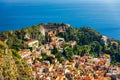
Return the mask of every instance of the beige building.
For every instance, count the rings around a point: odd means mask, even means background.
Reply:
[[[40,45],[39,44],[38,40],[32,40],[25,42],[25,45],[28,47],[36,48]]]

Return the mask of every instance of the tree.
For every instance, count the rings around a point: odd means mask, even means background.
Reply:
[[[54,47],[52,51],[53,54],[57,54],[58,53],[58,49],[54,46]]]
[[[89,54],[91,50],[91,46],[89,45],[84,45],[83,47],[86,52],[86,55],[90,55]]]
[[[91,52],[97,52],[98,56],[100,56],[100,52],[102,51],[102,47],[100,43],[98,41],[94,41],[91,45],[92,49],[91,48]]]
[[[11,49],[13,55],[19,59],[21,59],[21,57],[15,49]]]

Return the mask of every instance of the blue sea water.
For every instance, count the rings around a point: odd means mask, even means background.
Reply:
[[[71,24],[73,27],[77,27],[88,26],[92,28],[93,28],[101,33],[101,34],[106,35],[115,39],[119,39],[120,41],[120,8],[119,10],[120,5],[118,4],[112,4],[94,3],[88,3],[70,4],[5,4],[1,3],[0,6],[0,32],[8,30],[15,30],[19,29],[33,25],[36,25],[40,23],[57,22],[62,22]]]

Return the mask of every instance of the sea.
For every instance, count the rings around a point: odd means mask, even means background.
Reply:
[[[102,34],[115,39],[120,40],[120,6],[119,4],[115,4],[93,3],[80,3],[72,4],[74,3],[66,4],[48,4],[50,3],[44,4],[23,4],[16,3],[18,4],[12,3],[10,4],[0,3],[0,32],[11,30],[16,30],[20,29],[34,25],[37,25],[41,23],[50,23],[48,22],[55,23],[59,23],[63,22],[64,23],[68,23],[73,27],[79,28],[80,27],[87,26],[92,28],[96,30]]]

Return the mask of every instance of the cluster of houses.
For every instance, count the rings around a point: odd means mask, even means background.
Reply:
[[[120,68],[120,67],[116,66],[111,66],[110,63],[110,59],[109,55],[105,55],[98,58],[93,58],[89,56],[85,56],[81,57],[76,55],[74,57],[73,55],[73,59],[74,60],[70,61],[67,60],[61,62],[63,63],[59,63],[59,61],[55,60],[54,59],[55,63],[51,65],[49,61],[45,61],[41,62],[38,61],[33,64],[33,72],[35,76],[36,79],[39,80],[119,80]]]
[[[112,40],[106,36],[103,35],[101,39],[101,43],[105,45],[111,44],[109,45],[114,45],[118,46],[118,42],[117,42],[113,40]]]
[[[48,31],[47,33],[50,37],[51,41],[50,42],[43,45],[39,46],[39,41],[37,40],[32,40],[25,42],[25,44],[28,48],[28,49],[24,49],[19,51],[19,54],[21,57],[23,59],[31,66],[33,70],[33,74],[36,79],[39,80],[120,80],[120,67],[116,66],[114,66],[110,65],[110,55],[106,54],[97,58],[94,58],[90,56],[79,56],[75,55],[72,57],[72,61],[64,60],[63,60],[61,64],[55,57],[56,56],[52,54],[51,49],[53,49],[55,47],[61,50],[63,49],[61,45],[64,44],[65,41],[64,38],[56,37],[56,31]],[[40,59],[42,58],[42,54],[47,54],[45,55],[51,56],[55,59],[51,60],[54,62],[52,63],[49,62],[51,61],[45,60],[41,62],[35,59],[39,58]],[[77,44],[76,41],[71,41],[69,42],[66,43],[72,46],[70,47],[73,47]],[[107,40],[107,37],[102,36],[104,37],[101,40],[102,42],[106,44]],[[64,27],[59,27],[58,30],[59,32],[63,32],[65,30]],[[65,25],[68,27],[71,25],[67,24]],[[31,47],[34,49],[30,50],[29,48]],[[44,34],[44,30],[42,33]]]

